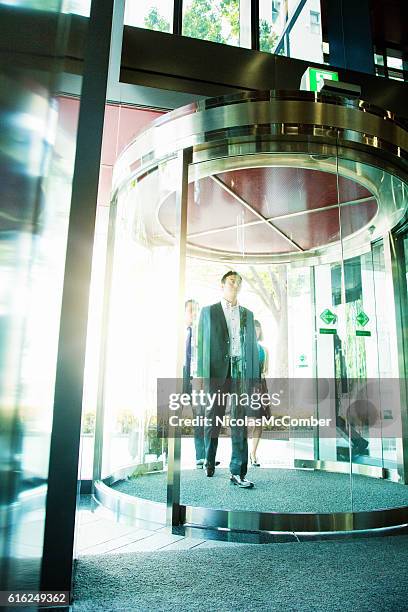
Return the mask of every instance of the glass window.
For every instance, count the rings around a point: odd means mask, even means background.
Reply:
[[[0,111],[1,133],[0,234],[0,483],[1,527],[0,532],[0,569],[2,588],[13,591],[37,590],[40,584],[41,566],[44,549],[44,534],[56,373],[64,275],[71,197],[71,188],[75,157],[77,121],[74,113],[64,117],[65,100],[54,97],[53,86],[61,76],[61,59],[66,53],[66,20],[61,17],[60,2],[48,0],[7,2],[7,19],[0,14],[0,35],[3,42],[5,28],[12,32],[13,41],[1,66]],[[37,34],[29,43],[20,22],[30,18],[32,32],[37,33],[47,23],[47,61],[38,66],[31,44]],[[59,519],[50,511],[47,516],[51,522]]]
[[[273,23],[274,23],[279,20],[280,13],[281,9],[281,1],[279,0],[272,0],[272,19]]]
[[[37,10],[41,11],[76,14],[84,16],[89,16],[90,12],[91,0],[67,0],[63,2],[60,0],[2,0],[0,4],[13,7],[14,8],[22,8],[30,10]]]
[[[377,53],[375,53],[374,56],[374,60],[376,65],[383,66],[384,66],[384,56]]]
[[[91,0],[70,0],[68,3],[68,8],[67,12],[83,16],[89,17],[90,13],[91,4]]]
[[[270,0],[260,0],[259,5],[259,21],[260,43],[260,50],[266,52],[274,52],[281,35],[285,26],[287,17],[286,6],[281,0],[274,0],[271,4]]]
[[[387,50],[387,57],[388,77],[395,80],[404,81],[403,68],[403,62],[401,58],[396,56],[397,51],[391,53],[396,53],[391,55],[389,50]]]
[[[259,9],[260,51],[268,52],[322,63],[324,62],[322,37],[320,0],[306,0],[298,15],[297,12],[299,2],[294,0],[289,2],[260,0]]]
[[[320,13],[316,11],[310,11],[310,28],[312,33],[319,34],[320,30]]]
[[[193,38],[237,46],[250,47],[250,28],[248,27],[250,16],[250,0],[184,0],[183,5],[183,27],[182,32],[184,36],[189,36]]]
[[[401,58],[393,56],[387,55],[387,66],[394,69],[401,70],[403,69],[403,63]]]
[[[173,0],[126,0],[124,24],[137,27],[164,32],[173,32],[173,14],[174,4]]]
[[[289,56],[293,58],[297,58],[320,63],[323,63],[322,37],[321,26],[321,17],[320,0],[307,0],[303,8],[297,17],[295,22],[289,26]]]
[[[377,76],[380,76],[385,77],[384,56],[383,54],[377,53],[375,51],[374,56],[375,72]]]
[[[402,81],[404,81],[403,75],[401,73],[393,71],[389,71],[389,78],[392,79]]]
[[[329,43],[327,42],[322,42],[322,50],[324,61],[325,64],[330,65],[330,52]]]

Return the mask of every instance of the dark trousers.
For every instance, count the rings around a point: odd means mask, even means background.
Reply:
[[[195,447],[196,461],[205,460],[206,455],[205,448],[204,425],[194,426],[194,443]],[[193,418],[201,416],[203,414],[203,410],[201,406],[197,407],[193,407]]]
[[[205,456],[207,466],[214,467],[215,465],[216,455],[221,424],[216,422],[216,417],[223,418],[226,412],[227,402],[215,402],[211,409],[205,409],[205,415],[211,421],[211,425],[206,425],[204,430],[205,440]],[[229,467],[231,473],[242,477],[246,476],[248,464],[248,452],[247,429],[245,425],[241,426],[236,425],[231,427],[231,438],[232,448],[231,459]],[[229,369],[225,382],[219,386],[212,389],[211,393],[217,393],[224,394],[237,392],[237,381],[231,377]],[[231,418],[244,418],[246,413],[245,408],[241,406],[233,404],[231,407]]]
[[[204,429],[203,425],[194,426],[194,443],[195,447],[196,461],[205,460],[205,450]],[[191,379],[189,373],[190,372],[186,370],[186,366],[184,366],[183,379],[183,393],[188,393],[190,396],[192,392],[192,388]],[[205,411],[202,406],[192,406],[192,416],[193,418],[201,416]]]

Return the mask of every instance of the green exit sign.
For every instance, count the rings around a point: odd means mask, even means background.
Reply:
[[[311,91],[319,91],[324,79],[328,80],[339,81],[339,76],[337,72],[327,70],[318,68],[309,67],[305,72],[302,78],[301,89],[305,89]]]

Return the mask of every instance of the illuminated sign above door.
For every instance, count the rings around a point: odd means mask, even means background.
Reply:
[[[339,76],[337,72],[318,68],[308,67],[302,77],[301,84],[300,88],[305,90],[314,91],[318,91],[320,90],[324,80],[328,80],[339,81]]]

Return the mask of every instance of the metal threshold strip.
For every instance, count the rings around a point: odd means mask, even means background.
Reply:
[[[180,504],[181,526],[193,528],[210,529],[221,531],[242,531],[250,533],[264,533],[328,534],[347,535],[354,532],[366,532],[378,536],[378,530],[392,530],[406,528],[408,524],[408,506],[384,509],[354,512],[312,513],[284,513],[274,512],[238,511],[185,505]],[[94,489],[95,500],[115,514],[116,519],[122,518],[128,523],[146,521],[164,525],[166,521],[166,507],[164,503],[133,496],[112,489],[101,481],[96,481]]]

